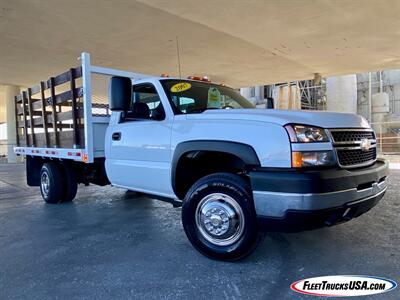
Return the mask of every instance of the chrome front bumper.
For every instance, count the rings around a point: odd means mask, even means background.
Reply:
[[[280,192],[258,191],[253,191],[253,196],[256,212],[258,216],[265,217],[281,218],[285,216],[288,211],[312,211],[321,210],[344,206],[345,205],[352,205],[361,202],[370,200],[370,199],[381,195],[387,190],[387,184],[386,179],[378,183],[373,183],[371,187],[360,190],[354,188],[343,190],[324,193],[290,193]]]
[[[304,214],[312,214],[324,213],[325,210],[340,208],[345,210],[350,205],[354,205],[358,203],[363,206],[368,206],[366,203],[371,201],[376,203],[381,199],[387,188],[388,162],[379,159],[372,165],[368,167],[349,170],[337,168],[307,170],[289,169],[276,169],[260,168],[249,173],[252,187],[255,209],[258,217],[273,218],[279,218],[283,219],[290,215],[297,213]]]

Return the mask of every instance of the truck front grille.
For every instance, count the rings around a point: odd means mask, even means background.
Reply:
[[[371,150],[365,151],[359,149],[349,150],[343,150],[337,149],[337,154],[340,165],[344,166],[345,167],[363,164],[370,162],[373,162],[376,158],[376,148],[372,148]]]
[[[344,168],[352,168],[366,166],[375,162],[377,154],[376,151],[376,141],[374,132],[370,129],[329,129],[333,140],[333,145],[337,155],[339,165]]]
[[[373,131],[341,131],[331,130],[331,134],[335,143],[347,143],[356,142],[360,141],[365,138],[373,140],[375,139],[375,136]]]

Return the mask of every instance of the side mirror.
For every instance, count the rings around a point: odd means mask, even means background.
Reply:
[[[113,111],[128,111],[132,97],[132,83],[130,78],[126,77],[119,77],[115,76],[110,79],[109,89],[109,93],[110,109]]]

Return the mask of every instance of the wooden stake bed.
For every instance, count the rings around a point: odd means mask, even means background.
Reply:
[[[108,80],[113,76],[119,76],[128,77],[134,80],[151,77],[147,75],[90,65],[90,54],[82,53],[80,57],[81,65],[63,73],[28,89],[15,97],[15,112],[16,120],[15,127],[17,135],[17,146],[13,151],[19,155],[27,155],[63,159],[71,159],[88,163],[93,163],[95,158],[104,157],[105,139],[105,133],[109,123],[110,114],[107,97],[108,89]],[[103,102],[95,103],[96,93],[92,89],[92,79],[95,75],[103,78]]]
[[[76,88],[76,80],[82,77],[82,67],[77,67],[55,77],[50,78],[49,80],[31,88],[15,97],[16,113],[16,125],[18,146],[33,147],[58,148],[71,148],[80,149],[85,148],[83,120],[83,110],[82,99],[83,91],[82,87]],[[68,82],[68,89],[56,94],[56,87],[63,85]]]

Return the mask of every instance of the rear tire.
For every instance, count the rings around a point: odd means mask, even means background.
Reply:
[[[63,164],[64,174],[65,179],[64,196],[63,202],[67,202],[72,201],[75,197],[77,193],[78,184],[77,182],[76,175],[71,165],[65,164]]]
[[[189,240],[196,249],[203,254],[213,259],[232,261],[238,260],[243,258],[250,254],[257,246],[259,239],[259,235],[256,215],[254,207],[250,185],[244,179],[237,175],[226,173],[216,173],[204,177],[197,181],[189,190],[184,200],[182,208],[182,223],[186,234]]]
[[[63,183],[64,178],[63,173],[60,167],[57,163],[54,162],[44,163],[41,169],[40,176],[40,190],[43,198],[46,203],[50,203],[52,204],[59,203],[63,201],[64,190]]]

